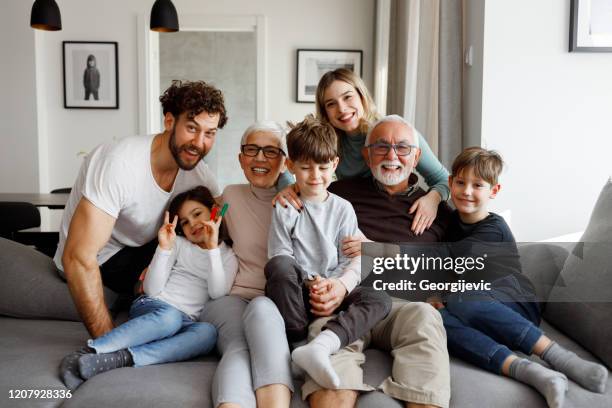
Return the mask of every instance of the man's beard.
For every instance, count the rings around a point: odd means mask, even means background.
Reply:
[[[190,144],[186,144],[181,146],[177,146],[176,141],[175,129],[173,128],[170,138],[169,143],[169,148],[175,161],[180,169],[189,171],[196,167],[200,160],[205,156],[207,152],[194,146]],[[180,156],[180,153],[188,150],[198,153],[200,157],[192,163],[187,163],[182,160]]]
[[[405,166],[404,166],[398,161],[393,161],[385,160],[372,169],[372,173],[376,180],[382,184],[386,186],[394,186],[399,184],[405,181],[410,176],[411,170]],[[382,165],[393,166],[400,166],[400,172],[397,174],[383,174]]]

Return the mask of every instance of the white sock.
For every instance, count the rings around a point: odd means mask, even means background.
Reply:
[[[295,363],[306,371],[318,384],[327,389],[336,389],[340,384],[340,380],[333,367],[330,360],[330,355],[336,352],[340,349],[340,340],[336,334],[330,330],[324,330],[314,339],[306,345],[296,348],[292,353],[292,359]]]
[[[335,353],[339,350],[341,345],[341,341],[339,337],[331,330],[325,330],[321,332],[320,331],[319,335],[312,340],[311,343],[317,343],[321,345],[326,347],[329,351],[330,355]]]

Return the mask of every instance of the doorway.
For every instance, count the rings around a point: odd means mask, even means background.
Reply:
[[[237,160],[241,137],[244,130],[256,120],[264,119],[266,115],[264,47],[264,17],[188,16],[180,15],[181,32],[160,34],[149,31],[146,24],[142,46],[145,51],[145,86],[140,95],[146,100],[141,126],[145,128],[145,134],[158,133],[163,129],[163,119],[158,96],[170,85],[172,80],[202,80],[212,84],[223,92],[229,120],[225,127],[219,131],[213,149],[204,159],[216,177],[221,189],[229,184],[246,182]]]

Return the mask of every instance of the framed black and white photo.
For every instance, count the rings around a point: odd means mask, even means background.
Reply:
[[[89,109],[119,109],[118,51],[118,42],[98,42],[64,41],[63,46],[64,107],[64,108]]]
[[[331,50],[309,49],[297,49],[297,56],[296,102],[304,103],[314,102],[316,89],[319,80],[326,72],[341,68],[345,68],[351,70],[361,77],[362,69],[362,55],[364,53],[360,50]]]
[[[569,52],[612,52],[612,0],[571,0],[570,25],[570,35]]]

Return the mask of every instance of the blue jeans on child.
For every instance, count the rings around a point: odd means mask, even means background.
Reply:
[[[216,344],[217,332],[214,326],[208,323],[198,322],[193,321],[188,315],[164,301],[146,296],[141,296],[133,302],[129,312],[130,320],[119,326],[95,340],[89,339],[87,344],[99,353],[108,353],[127,348],[133,357],[134,367],[186,360],[211,351]]]
[[[518,350],[528,355],[532,353],[533,348],[538,339],[542,336],[542,332],[538,327],[540,319],[540,311],[536,302],[507,302],[507,291],[497,289],[494,281],[492,290],[473,292],[451,296],[447,302],[446,307],[440,310],[447,335],[447,343],[450,354],[497,374],[501,374],[502,365],[506,358],[512,354],[512,350]],[[502,278],[507,282],[509,278]]]

